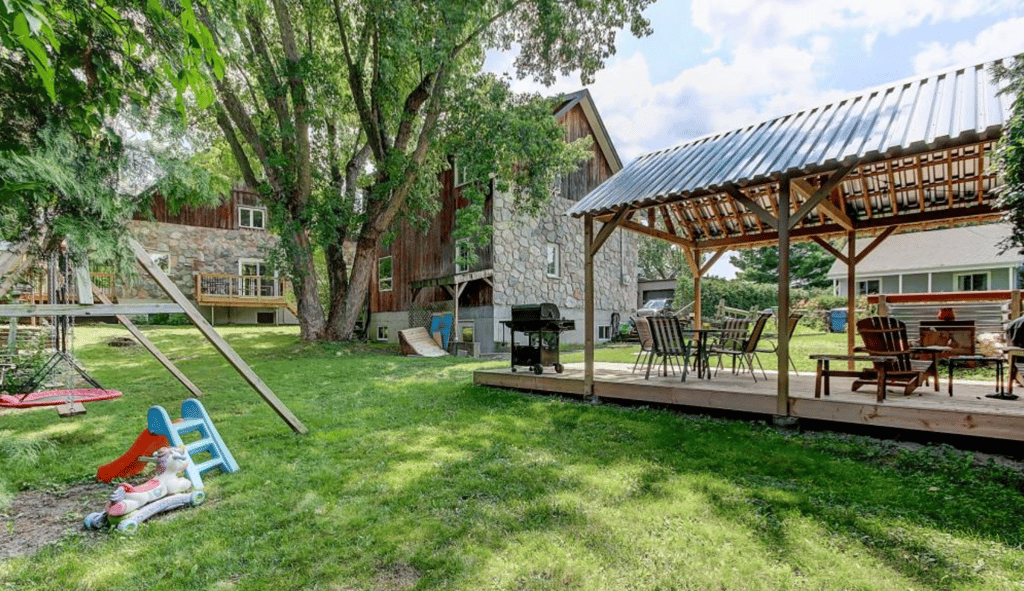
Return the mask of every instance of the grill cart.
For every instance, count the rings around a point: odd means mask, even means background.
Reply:
[[[512,319],[500,321],[511,330],[511,371],[516,372],[518,366],[529,366],[535,374],[542,374],[545,366],[553,367],[556,373],[562,373],[563,367],[559,360],[559,344],[561,332],[575,329],[574,320],[563,320],[556,305],[549,303],[517,305],[512,307]],[[528,344],[517,345],[515,335],[517,331],[527,335]]]

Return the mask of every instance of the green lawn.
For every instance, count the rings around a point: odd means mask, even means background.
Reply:
[[[661,410],[601,406],[472,386],[471,371],[506,364],[461,358],[399,358],[391,347],[308,345],[297,342],[294,328],[221,329],[231,343],[311,430],[307,436],[294,434],[191,328],[153,328],[147,334],[207,393],[203,401],[242,469],[237,474],[207,475],[207,504],[148,522],[133,536],[78,532],[34,555],[0,561],[1,589],[303,589],[392,591],[410,589],[754,590],[803,589],[1018,589],[1024,579],[1024,504],[1021,475],[940,444],[912,450],[865,438],[780,431],[757,423],[689,416]],[[61,421],[52,410],[0,415],[0,508],[21,489],[61,489],[90,480],[98,465],[123,454],[144,426],[147,407],[160,403],[175,417],[185,390],[142,349],[110,348],[103,343],[119,331],[79,327],[76,339],[78,357],[104,385],[125,391],[122,400],[89,404],[87,415]],[[602,349],[599,355],[634,357],[630,349]]]

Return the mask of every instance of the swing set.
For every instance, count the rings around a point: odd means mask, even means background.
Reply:
[[[130,237],[129,244],[136,260],[174,303],[115,304],[93,284],[88,268],[72,265],[65,248],[51,255],[47,262],[45,303],[0,304],[0,317],[11,318],[7,349],[16,352],[18,318],[48,319],[52,335],[47,360],[36,368],[13,392],[0,393],[0,408],[24,408],[56,405],[61,416],[85,413],[84,403],[121,397],[121,392],[104,388],[79,365],[69,351],[72,334],[73,319],[80,317],[114,317],[196,398],[203,394],[127,317],[138,314],[184,313],[204,336],[289,426],[296,433],[306,433],[307,429],[301,422],[203,317],[196,308],[153,261],[143,247]],[[32,261],[28,254],[30,244],[20,243],[0,254],[0,295],[8,294],[15,282]],[[62,367],[71,368],[92,388],[37,390]],[[17,363],[0,363],[0,390],[5,390],[5,381],[18,370]]]

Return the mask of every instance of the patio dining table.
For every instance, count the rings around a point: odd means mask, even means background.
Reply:
[[[708,357],[709,357],[708,336],[720,333],[724,330],[720,328],[689,328],[684,331],[693,335],[694,349],[694,367],[699,378],[703,378],[710,379],[711,374]]]

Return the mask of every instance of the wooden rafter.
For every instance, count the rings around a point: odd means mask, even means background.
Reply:
[[[678,235],[675,226],[671,217],[669,213],[669,206],[663,205],[658,207],[663,219],[665,228],[667,232],[674,235]]]
[[[597,253],[614,230],[624,220],[629,210],[629,206],[623,206],[611,220],[605,223],[589,247],[592,256]]]
[[[853,231],[855,228],[852,220],[842,211],[831,202],[826,194],[817,202],[817,208],[821,211],[825,211],[837,223],[846,230]],[[802,196],[809,202],[816,192],[814,187],[804,179],[793,179],[790,184],[797,194]]]
[[[825,182],[821,186],[814,190],[813,194],[809,197],[791,217],[789,223],[789,229],[792,230],[800,221],[824,199],[831,193],[833,189],[841,183],[850,172],[856,168],[858,162],[854,161],[847,164],[834,171]]]
[[[663,240],[689,248],[693,248],[696,246],[693,241],[653,228],[627,220],[625,220],[619,223],[620,227]]]
[[[775,230],[778,230],[778,223],[777,216],[765,209],[753,199],[747,196],[737,187],[733,185],[724,185],[723,190],[737,202],[741,204],[758,218],[757,219]]]

